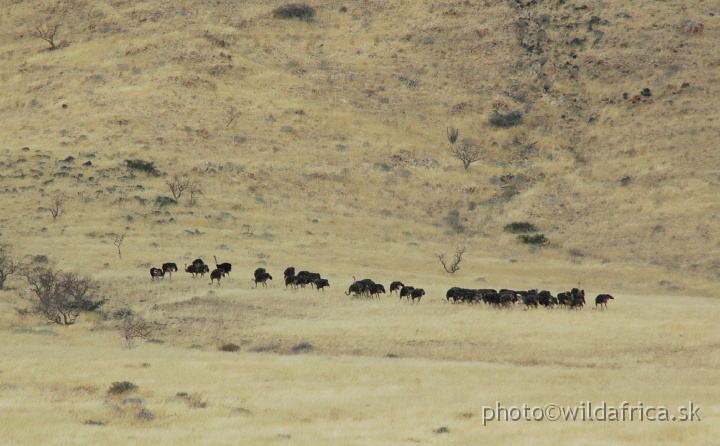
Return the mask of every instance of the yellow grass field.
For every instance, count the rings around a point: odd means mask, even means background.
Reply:
[[[306,2],[316,12],[312,20],[282,19],[273,13],[286,2],[161,0],[71,1],[12,0],[0,6],[0,271],[8,270],[2,256],[24,264],[0,286],[0,435],[3,444],[624,444],[713,444],[720,433],[718,286],[720,279],[720,151],[720,9],[712,2],[619,1],[563,2],[520,0]],[[22,273],[38,267],[90,276],[107,302],[67,327],[51,323],[32,313],[34,297]],[[637,420],[613,421],[487,420],[488,407],[617,406],[693,407],[700,419],[686,422]],[[562,291],[584,288],[588,304],[580,310],[448,304],[444,293],[451,287]],[[388,293],[375,300],[345,295],[353,280],[366,277],[386,285],[397,279],[427,292],[415,305]],[[286,288],[282,275],[288,266],[320,273],[331,282],[326,290]],[[232,272],[217,285],[182,270],[195,259],[233,263]],[[128,345],[121,330],[128,314],[151,325],[151,334]],[[548,240],[540,245],[522,243],[507,224],[529,222]],[[437,256],[465,248],[458,272],[447,274]],[[175,261],[181,270],[152,283],[148,270]],[[274,279],[256,288],[252,278],[255,268],[265,267]],[[451,149],[477,150],[467,170]],[[169,185],[175,177],[192,187],[175,198]],[[593,309],[596,294],[613,294],[607,309]],[[113,382],[136,385],[125,393],[112,394]],[[40,37],[58,25],[52,48]],[[448,141],[452,127],[460,132],[457,142]],[[502,126],[512,111],[520,120]]]

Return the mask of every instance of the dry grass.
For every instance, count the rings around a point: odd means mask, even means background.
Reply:
[[[78,326],[51,329],[15,311],[26,306],[27,288],[15,274],[0,293],[0,392],[7,410],[0,434],[13,443],[81,442],[265,443],[290,439],[300,443],[456,443],[528,441],[540,444],[575,441],[606,443],[703,443],[716,431],[718,389],[711,372],[718,364],[714,298],[720,273],[717,193],[720,137],[716,49],[720,18],[706,7],[648,1],[510,7],[511,2],[364,2],[309,4],[317,11],[313,22],[275,20],[271,12],[283,2],[267,3],[123,1],[112,4],[78,0],[71,2],[14,2],[0,11],[0,142],[0,236],[26,264],[43,255],[61,269],[86,273],[101,282],[108,301],[101,314],[81,316]],[[675,407],[689,399],[700,404],[709,421],[695,424],[538,424],[479,426],[478,411],[483,404],[638,400]],[[617,296],[609,311],[501,312],[442,303],[449,286],[565,290],[580,285],[591,297],[605,292]],[[428,291],[421,305],[348,299],[343,293],[354,277],[405,281]],[[233,262],[233,272],[218,288],[182,272],[151,285],[148,270],[170,260],[181,267],[199,256],[209,262]],[[155,325],[154,342],[124,350],[113,312],[130,309]],[[467,170],[449,154],[445,130],[451,125],[482,148],[485,156]],[[290,266],[319,272],[332,283],[326,292],[284,290],[281,271]],[[165,182],[174,175],[186,177],[204,191],[193,207],[183,195],[178,205],[156,206],[156,198],[172,195]],[[502,229],[511,222],[531,222],[550,242],[540,249],[523,245]],[[460,272],[447,276],[434,255],[466,246]],[[507,129],[491,125],[491,115],[523,109],[523,123]],[[139,385],[131,400],[107,397],[106,389],[117,380]],[[128,158],[154,162],[162,177],[126,170]],[[61,21],[53,51],[32,30]],[[252,270],[265,266],[275,277],[268,289],[253,289]],[[68,197],[55,221],[49,209],[55,193]],[[217,350],[230,343],[242,348],[233,354]]]

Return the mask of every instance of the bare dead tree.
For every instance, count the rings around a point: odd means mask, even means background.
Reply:
[[[95,295],[99,287],[97,283],[89,277],[47,268],[41,268],[28,271],[24,274],[34,296],[30,298],[33,312],[51,322],[61,325],[73,325],[80,313],[94,311],[105,303],[105,299],[96,300]]]
[[[188,189],[189,197],[189,198],[188,202],[186,206],[188,207],[192,207],[196,205],[197,204],[198,196],[203,195],[203,191],[200,187],[193,183],[191,183]]]
[[[452,261],[446,259],[446,253],[436,254],[437,259],[438,258],[446,272],[450,274],[453,274],[460,269],[459,265],[461,261],[466,248],[462,247],[463,248],[457,248],[454,257]]]
[[[18,271],[21,267],[21,263],[14,261],[11,256],[12,250],[12,246],[8,243],[0,243],[0,289],[3,289],[5,282],[9,275],[11,275]]]
[[[124,240],[125,234],[120,235],[116,234],[113,234],[114,239],[113,244],[117,247],[118,251],[119,258],[122,258],[121,250],[121,246]]]
[[[55,191],[50,197],[50,201],[49,210],[51,214],[54,222],[58,217],[62,213],[64,206],[68,199],[67,195],[63,192],[59,191]]]
[[[134,348],[136,345],[136,339],[148,340],[151,336],[153,331],[153,326],[143,318],[138,316],[128,316],[123,321],[119,328],[120,331],[124,339],[124,344],[125,348],[130,349]]]
[[[229,126],[240,113],[239,112],[234,106],[230,106],[228,110],[228,113],[229,119],[227,123],[226,128],[229,127]]]
[[[183,193],[191,187],[191,181],[188,179],[180,176],[176,174],[170,179],[166,181],[166,185],[170,188],[172,194],[175,200],[177,200],[181,197]]]
[[[45,24],[36,26],[34,30],[34,35],[50,44],[49,50],[53,50],[57,48],[55,41],[55,37],[57,32],[60,27],[60,23],[53,24]]]
[[[461,161],[466,171],[472,163],[480,160],[484,157],[480,149],[476,145],[474,141],[470,140],[465,140],[458,146],[455,145],[451,146],[449,150],[452,156],[453,156]]]

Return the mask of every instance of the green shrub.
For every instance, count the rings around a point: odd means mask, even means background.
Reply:
[[[315,9],[305,4],[290,4],[276,8],[273,12],[273,17],[277,19],[297,19],[303,21],[313,21],[315,14]]]
[[[537,231],[537,228],[532,224],[528,222],[513,222],[508,224],[504,227],[504,231],[516,234],[526,233],[533,232]]]
[[[534,235],[521,235],[517,238],[525,244],[536,245],[543,245],[548,243],[548,239],[542,234],[536,234]]]

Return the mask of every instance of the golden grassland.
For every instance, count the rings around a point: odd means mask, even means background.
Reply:
[[[110,330],[107,322],[88,316],[74,327],[28,327],[27,321],[13,319],[9,303],[2,306],[9,329],[2,331],[3,438],[15,444],[130,441],[140,443],[268,443],[286,438],[302,444],[368,444],[429,443],[474,444],[479,441],[527,441],[534,444],[563,441],[648,444],[710,441],[717,429],[719,392],[715,371],[719,363],[715,300],[704,298],[623,295],[608,310],[554,311],[493,310],[489,308],[447,304],[434,297],[416,306],[389,298],[373,301],[351,300],[330,292],[239,289],[231,281],[210,296],[152,305],[146,316],[168,324],[156,335],[170,342],[123,350],[120,333]],[[482,406],[494,406],[497,401],[506,406],[557,404],[577,405],[584,401],[620,405],[623,401],[675,408],[691,401],[699,407],[700,422],[686,423],[616,422],[492,422],[482,427]],[[107,393],[112,382],[136,383],[138,391],[116,396]],[[242,346],[239,353],[219,352],[217,346],[230,341]],[[314,349],[294,354],[292,347],[304,342]],[[148,421],[136,415],[144,408],[156,417]],[[445,435],[432,432],[442,426],[451,431]]]
[[[72,327],[51,326],[21,312],[31,295],[16,274],[0,292],[0,393],[2,438],[13,444],[67,443],[298,444],[502,443],[665,444],[712,442],[718,431],[716,292],[720,271],[717,191],[719,183],[720,11],[712,2],[605,1],[583,3],[482,1],[450,2],[351,1],[308,2],[318,13],[312,22],[276,20],[271,11],[284,2],[86,1],[51,2],[14,0],[0,7],[0,242],[12,244],[13,255],[29,264],[46,256],[54,267],[93,276],[108,301],[99,313],[82,315]],[[482,405],[573,404],[587,400],[677,406],[692,401],[701,406],[699,423],[497,423],[481,426]],[[608,310],[505,311],[442,302],[450,287],[566,290],[580,285],[591,299],[601,292],[615,295]],[[354,278],[405,282],[428,291],[421,304],[414,306],[385,295],[381,300],[351,299],[343,294]],[[183,266],[199,256],[209,262],[233,262],[233,271],[219,287],[181,272],[152,285],[147,270],[169,260]],[[124,349],[114,313],[129,309],[153,323],[155,342]],[[280,277],[287,266],[319,272],[332,283],[326,292],[286,290]],[[155,198],[171,195],[166,183],[174,174],[187,178],[204,191],[193,207],[184,194],[177,205],[157,206]],[[449,154],[448,126],[482,149],[483,158],[466,169]],[[502,229],[510,222],[532,222],[550,243],[530,248]],[[459,272],[447,275],[435,255],[458,247],[467,248]],[[488,123],[493,112],[525,111],[522,124],[504,129]],[[55,51],[33,34],[35,27],[60,23]],[[275,276],[267,289],[254,289],[251,272],[262,265]],[[124,160],[153,161],[161,177],[127,170]],[[110,396],[106,391],[115,381],[131,381],[140,387],[130,395]],[[48,208],[55,192],[68,197],[55,221]],[[227,342],[241,346],[237,354],[217,350]],[[702,32],[688,32],[687,21],[703,23]],[[304,342],[313,349],[293,353]]]

